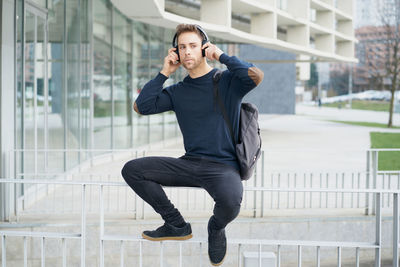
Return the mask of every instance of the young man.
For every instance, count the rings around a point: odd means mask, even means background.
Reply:
[[[211,263],[215,266],[222,264],[226,251],[225,226],[239,214],[243,191],[234,145],[228,128],[213,94],[213,76],[217,70],[208,65],[206,59],[219,61],[227,66],[228,70],[224,71],[219,82],[219,95],[224,102],[229,117],[234,126],[234,135],[238,137],[239,123],[239,110],[242,98],[263,80],[263,72],[251,64],[227,55],[215,45],[209,42],[206,33],[197,25],[179,24],[176,29],[177,48],[170,48],[165,58],[163,68],[157,76],[146,84],[134,104],[134,110],[138,113],[144,115],[160,113],[171,110],[175,112],[184,139],[185,155],[178,158],[164,157],[144,157],[127,162],[122,170],[122,175],[129,186],[158,212],[166,223],[154,231],[143,231],[143,238],[155,241],[166,240],[184,240],[192,237],[191,227],[166,196],[162,186],[179,186],[202,187],[212,196],[215,202],[213,213],[208,223],[208,252]],[[182,65],[189,73],[182,82],[163,88],[164,81]]]

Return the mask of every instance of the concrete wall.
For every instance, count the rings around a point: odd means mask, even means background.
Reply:
[[[244,101],[256,104],[260,113],[287,114],[295,114],[295,93],[296,71],[295,63],[270,63],[264,64],[256,63],[257,67],[264,71],[264,80],[258,87],[245,96]],[[240,50],[239,57],[244,60],[296,60],[296,55],[295,54],[273,50],[252,45],[240,45]]]

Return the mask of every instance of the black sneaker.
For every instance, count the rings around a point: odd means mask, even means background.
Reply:
[[[225,229],[217,230],[215,230],[210,227],[210,221],[208,224],[208,252],[210,261],[213,266],[220,266],[223,262],[226,254],[227,244],[225,232]]]
[[[180,228],[167,223],[164,223],[164,225],[152,231],[145,231],[142,233],[142,237],[148,240],[154,241],[173,240],[186,240],[192,238],[192,232],[190,223],[186,223],[186,225]]]

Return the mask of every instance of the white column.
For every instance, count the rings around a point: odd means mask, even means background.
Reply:
[[[334,13],[332,11],[322,10],[317,10],[316,15],[316,22],[317,24],[327,28],[330,29],[334,29],[335,19]]]
[[[295,17],[306,19],[309,19],[310,5],[310,0],[287,0],[287,9],[288,13],[289,13]]]
[[[342,11],[347,14],[352,15],[353,15],[353,0],[337,0],[337,8],[341,11]]]
[[[321,1],[330,5],[334,6],[334,0],[321,0]]]
[[[337,28],[337,32],[338,31],[344,34],[352,36],[354,35],[353,25],[353,21],[351,20],[338,20]]]
[[[354,57],[354,43],[351,41],[340,41],[336,43],[336,54],[340,55],[341,56],[350,57]]]
[[[200,16],[200,20],[208,23],[212,23],[229,27],[231,27],[231,17],[232,9],[231,0],[201,0]]]
[[[292,26],[288,27],[287,32],[287,42],[299,45],[308,47],[309,45],[309,38],[310,34],[309,33],[309,29],[308,25],[300,25],[298,26]]]
[[[251,33],[253,34],[271,38],[277,38],[277,17],[276,13],[268,12],[269,13],[265,13],[255,14],[251,16]]]
[[[276,7],[277,5],[277,1],[281,1],[279,0],[260,0],[260,2],[262,2],[272,7]]]
[[[335,43],[334,36],[331,34],[327,34],[323,35],[320,35],[316,36],[315,41],[315,48],[318,50],[330,53],[334,53],[334,41]]]

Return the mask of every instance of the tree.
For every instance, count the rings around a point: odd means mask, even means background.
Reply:
[[[388,127],[392,127],[395,91],[399,90],[400,82],[400,34],[399,30],[400,18],[399,14],[400,10],[400,0],[387,0],[378,2],[378,17],[382,26],[377,27],[377,38],[373,42],[369,42],[366,48],[366,62],[368,65],[368,70],[370,79],[370,83],[376,86],[380,89],[388,89],[391,93]]]
[[[337,95],[343,95],[348,94],[349,78],[349,70],[350,69],[342,67],[344,68],[340,70],[334,70],[330,71],[330,88],[331,88],[335,91]]]
[[[317,70],[316,65],[315,63],[311,63],[310,66],[310,78],[307,83],[308,87],[310,88],[317,87],[318,85],[318,74]]]

